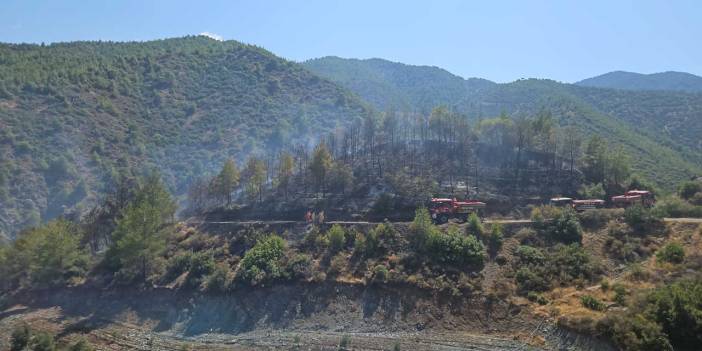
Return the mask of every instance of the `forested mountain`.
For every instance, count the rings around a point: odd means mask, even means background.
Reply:
[[[683,72],[676,72],[672,71],[649,74],[644,74],[621,71],[616,71],[583,80],[574,84],[582,86],[608,88],[631,90],[666,90],[673,91],[702,92],[702,77]]]
[[[407,101],[410,109],[421,111],[427,108],[424,101],[439,102],[457,112],[466,114],[472,121],[505,113],[514,117],[534,115],[542,110],[550,110],[561,126],[575,125],[586,135],[600,134],[613,147],[620,145],[633,159],[634,170],[642,176],[664,188],[670,189],[680,181],[700,172],[702,165],[702,144],[697,136],[702,133],[702,95],[682,92],[646,91],[641,92],[584,87],[547,80],[529,79],[506,84],[497,84],[475,79],[464,80],[443,70],[412,66],[384,61],[380,65],[371,60],[325,58],[306,62],[304,65],[315,72],[352,90],[379,109],[396,106],[395,101]],[[396,74],[408,77],[421,75],[424,79],[414,85],[396,85]],[[375,91],[360,82],[373,81],[375,86],[392,87]],[[472,89],[457,88],[466,86],[476,87]],[[447,84],[448,88],[441,88],[442,84]],[[469,82],[481,82],[476,85]]]
[[[193,177],[205,174],[229,157],[242,159],[246,154],[273,150],[286,142],[308,142],[324,132],[363,116],[368,111],[364,104],[338,86],[313,74],[296,64],[282,59],[260,48],[231,41],[222,42],[199,36],[137,43],[85,42],[44,45],[0,44],[0,232],[11,234],[18,229],[71,210],[84,208],[109,180],[121,173],[143,173],[152,168],[159,168],[173,192],[182,192]]]
[[[427,66],[412,66],[376,58],[364,60],[339,58],[331,56],[307,61],[302,64],[313,72],[321,76],[326,77],[350,89],[380,110],[396,110],[428,113],[435,107],[439,105],[450,105],[468,95],[496,85],[486,79],[471,78],[466,80],[440,68]]]

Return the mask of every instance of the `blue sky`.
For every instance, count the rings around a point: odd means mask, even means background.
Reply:
[[[361,58],[379,57],[404,63],[439,66],[464,77],[481,77],[501,82],[530,77],[546,78],[571,82],[614,70],[623,70],[647,73],[674,70],[702,75],[702,1],[568,1],[358,1],[311,0],[307,1],[187,1],[181,0],[159,1],[76,1],[3,0],[0,6],[0,42],[49,42],[83,40],[146,40],[210,32],[222,37],[259,45],[283,57],[298,61],[328,55]]]

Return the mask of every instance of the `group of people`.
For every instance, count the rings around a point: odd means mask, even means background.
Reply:
[[[325,217],[324,211],[323,210],[319,212],[308,210],[305,215],[305,219],[307,223],[320,224],[324,223]]]

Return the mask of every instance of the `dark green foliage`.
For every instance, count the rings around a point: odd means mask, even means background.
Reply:
[[[327,235],[329,242],[329,249],[332,254],[336,253],[340,251],[345,248],[346,242],[346,237],[344,228],[337,224],[334,224],[329,230],[326,235]]]
[[[645,318],[641,315],[635,315],[630,317],[626,317],[619,315],[613,315],[606,317],[597,323],[597,330],[614,341],[622,350],[629,351],[674,351],[670,342],[658,324]]]
[[[575,211],[565,208],[567,209],[552,209],[549,211],[553,211],[553,217],[549,212],[549,216],[545,218],[535,218],[535,227],[543,233],[550,239],[554,241],[568,244],[573,243],[579,243],[582,238],[582,229]]]
[[[162,182],[158,173],[152,173],[144,179],[135,192],[135,197],[129,205],[127,205],[117,223],[112,239],[113,244],[107,252],[106,259],[116,271],[118,277],[125,281],[131,281],[138,278],[145,282],[154,269],[153,261],[165,250],[167,224],[173,219],[176,208],[176,204]]]
[[[550,283],[545,280],[544,277],[537,273],[526,267],[523,267],[516,271],[515,279],[518,285],[519,290],[524,293],[532,291],[547,291],[550,287]]]
[[[645,231],[652,228],[652,227],[660,222],[660,217],[653,211],[640,205],[629,206],[625,211],[624,216],[624,221],[637,231]]]
[[[31,332],[30,328],[26,325],[21,325],[13,330],[11,335],[10,346],[10,351],[20,351],[24,350],[26,346],[28,346],[31,336]]]
[[[5,249],[0,249],[0,260],[4,264],[0,271],[3,275],[0,279],[0,284],[4,284],[9,287],[52,287],[66,284],[71,278],[83,276],[88,268],[88,256],[80,245],[81,235],[78,227],[74,224],[65,220],[54,220],[40,227],[22,232],[16,240]]]
[[[384,265],[378,265],[374,267],[373,272],[373,281],[378,282],[384,282],[387,280],[389,273],[388,268]]]
[[[538,248],[530,246],[524,245],[520,245],[517,249],[515,253],[516,257],[518,257],[521,263],[532,265],[540,265],[545,263],[546,258],[542,250]]]
[[[694,197],[695,194],[702,192],[702,181],[686,181],[679,186],[678,191],[679,196],[685,200],[689,200]]]
[[[470,234],[474,235],[478,237],[482,237],[485,231],[481,221],[477,214],[473,212],[469,215],[466,228],[466,233],[470,235]]]
[[[603,302],[602,302],[596,298],[590,295],[584,295],[580,297],[581,304],[585,307],[592,310],[599,311],[603,311],[606,307]]]
[[[93,351],[94,349],[86,340],[82,339],[76,342],[67,349],[67,351]]]
[[[487,237],[487,246],[490,253],[494,255],[499,251],[502,246],[503,240],[504,240],[503,236],[503,232],[502,225],[498,223],[496,223],[491,226],[491,231]]]
[[[482,265],[484,258],[484,246],[475,236],[463,234],[458,228],[453,227],[448,229],[446,233],[439,231],[431,232],[426,242],[426,251],[435,262],[461,267],[467,265]]]
[[[655,206],[652,211],[657,218],[664,217],[689,217],[698,218],[702,217],[702,204],[698,204],[696,200],[698,196],[702,196],[702,193],[696,193],[690,200],[690,202],[684,200],[676,196],[669,196],[657,201]]]
[[[32,345],[32,351],[56,351],[56,346],[54,341],[54,337],[50,334],[46,332],[41,332],[33,336]]]
[[[682,349],[692,349],[702,344],[702,280],[684,280],[679,282],[659,288],[648,297],[646,308],[648,316],[660,324],[674,347]]]
[[[597,329],[603,334],[610,338],[624,350],[643,351],[666,350],[694,350],[702,343],[702,288],[702,281],[697,280],[683,280],[661,286],[650,293],[642,300],[632,304],[629,311],[625,314],[616,314],[608,316],[598,323]]]
[[[350,344],[350,337],[347,335],[343,335],[339,343],[338,350],[341,351],[346,351]]]
[[[548,299],[541,294],[538,293],[534,291],[529,291],[528,295],[527,293],[527,298],[531,301],[536,302],[541,305],[544,305],[548,304]]]
[[[251,285],[255,285],[283,277],[285,267],[282,266],[281,260],[284,256],[286,245],[285,240],[276,235],[271,235],[258,241],[255,246],[246,252],[240,264],[240,278]]]
[[[578,281],[594,281],[598,278],[600,269],[597,263],[593,261],[589,254],[577,243],[567,245],[559,244],[547,253],[537,248],[521,245],[517,250],[515,254],[519,260],[515,264],[516,273],[515,277],[520,293],[526,294],[530,291],[544,291],[550,289],[554,283],[559,284],[568,284]]]
[[[685,257],[685,253],[683,247],[678,243],[673,242],[666,245],[660,249],[656,253],[656,257],[658,261],[663,262],[667,262],[677,264],[682,263]]]

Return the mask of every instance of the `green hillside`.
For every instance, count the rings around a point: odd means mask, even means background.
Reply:
[[[702,143],[698,136],[702,134],[702,95],[682,92],[632,91],[583,87],[546,80],[529,79],[506,84],[497,84],[482,80],[471,79],[467,80],[440,69],[407,65],[379,60],[360,60],[332,58],[324,58],[303,63],[311,70],[350,89],[379,109],[397,105],[394,101],[406,101],[410,110],[425,111],[432,103],[443,104],[458,112],[465,113],[472,119],[495,116],[503,112],[513,115],[533,115],[544,108],[550,110],[562,125],[575,125],[585,134],[599,134],[616,145],[622,145],[633,158],[635,171],[666,189],[671,189],[678,182],[700,172],[702,165]],[[418,75],[422,77],[421,81],[411,81],[406,85],[397,84],[397,79],[387,77],[412,77]],[[359,82],[370,82],[379,87],[388,87],[375,92]],[[481,82],[480,88],[462,89],[472,82]]]
[[[119,173],[141,173],[153,168],[160,169],[173,191],[182,192],[192,178],[220,166],[227,157],[242,159],[251,152],[273,151],[283,142],[308,142],[323,132],[362,116],[368,110],[359,100],[332,83],[312,74],[295,63],[284,60],[260,48],[232,41],[222,42],[198,36],[184,38],[132,43],[86,42],[55,44],[49,46],[0,44],[0,232],[11,234],[20,228],[63,213],[83,208],[93,200],[107,180]]]
[[[466,80],[440,68],[427,66],[415,66],[392,62],[381,59],[369,59],[365,60],[347,59],[336,57],[324,57],[303,62],[304,67],[321,76],[328,78],[350,89],[380,110],[387,110],[391,109],[427,113],[439,105],[450,105],[471,94],[496,85],[491,81],[475,78]]]
[[[631,90],[659,90],[695,92],[702,92],[702,77],[683,72],[673,72],[673,71],[649,74],[644,74],[620,71],[615,71],[580,81],[574,84],[582,86],[620,89]]]

